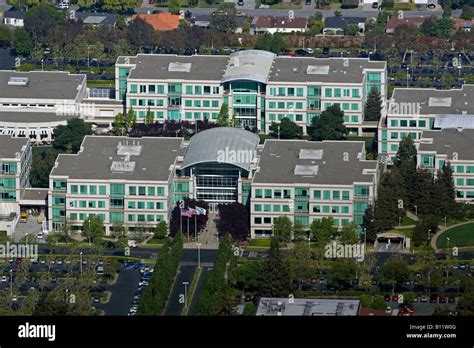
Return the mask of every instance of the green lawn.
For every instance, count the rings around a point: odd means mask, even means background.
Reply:
[[[447,247],[447,239],[449,236],[450,240],[449,243],[450,247],[456,246],[459,247],[470,246],[474,246],[474,223],[469,223],[464,225],[458,226],[448,230],[444,233],[439,236],[437,240],[437,248],[442,248]]]
[[[396,232],[404,235],[404,236],[408,238],[412,238],[413,230],[413,228],[403,228],[394,230]]]
[[[401,225],[404,226],[415,225],[416,223],[415,221],[410,218],[406,216],[405,215],[402,219],[402,221]]]

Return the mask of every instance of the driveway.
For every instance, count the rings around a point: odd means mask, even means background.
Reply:
[[[16,226],[15,231],[13,234],[13,241],[18,242],[27,234],[30,236],[36,236],[37,233],[41,231],[41,229],[42,225],[37,222],[37,217],[33,216],[29,216],[28,220],[26,223],[18,222]],[[44,242],[44,238],[43,240],[38,240],[34,237],[34,239],[39,242]],[[33,238],[33,237],[29,237],[29,238]]]
[[[95,305],[96,308],[104,310],[105,315],[115,315],[126,316],[129,312],[134,295],[134,294],[138,287],[138,283],[140,280],[140,271],[135,269],[129,269],[121,268],[116,283],[113,285],[107,286],[107,290],[112,292],[111,298],[108,303]]]
[[[168,300],[164,315],[167,316],[180,316],[182,311],[184,307],[184,303],[180,303],[180,299],[185,293],[185,286],[182,282],[188,282],[187,286],[187,295],[189,295],[190,288],[197,266],[180,266],[179,272],[176,278]]]

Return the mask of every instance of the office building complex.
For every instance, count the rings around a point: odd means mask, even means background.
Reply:
[[[116,63],[116,75],[115,94],[117,100],[124,101],[126,110],[132,108],[137,114],[138,122],[144,122],[147,111],[152,111],[155,121],[174,120],[187,120],[192,122],[207,119],[215,122],[224,103],[228,104],[230,117],[235,118],[237,125],[268,133],[270,125],[286,117],[300,125],[305,132],[312,119],[333,104],[338,104],[345,113],[345,124],[352,133],[360,135],[367,131],[374,132],[377,126],[376,122],[364,122],[363,111],[366,98],[372,88],[376,88],[381,94],[384,101],[386,97],[386,63],[357,58],[338,58],[320,59],[309,57],[281,57],[269,52],[256,50],[246,50],[233,53],[229,56],[207,56],[201,55],[187,56],[165,55],[140,55],[129,57],[119,57]]]
[[[418,167],[427,169],[434,173],[442,168],[447,162],[451,165],[453,172],[453,179],[456,191],[456,200],[460,202],[470,203],[474,203],[474,129],[452,128],[448,129],[429,131],[425,131],[420,142],[417,158]]]
[[[470,127],[474,124],[471,120],[474,113],[474,104],[471,99],[474,94],[474,85],[463,85],[461,89],[442,90],[415,88],[396,88],[388,104],[388,110],[386,115],[381,118],[378,131],[378,152],[392,158],[396,155],[398,149],[399,143],[405,136],[410,135],[418,148],[423,132],[428,130],[445,128]]]
[[[357,141],[332,141],[312,142],[301,140],[267,140],[259,153],[258,167],[252,183],[251,210],[251,237],[271,236],[274,219],[283,215],[289,216],[292,221],[297,222],[306,228],[310,226],[313,220],[325,217],[332,217],[336,226],[341,227],[352,222],[360,225],[368,204],[373,202],[376,195],[376,186],[378,182],[378,161],[365,160],[365,143]]]

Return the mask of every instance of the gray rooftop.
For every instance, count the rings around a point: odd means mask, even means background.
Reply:
[[[419,152],[429,151],[447,155],[447,159],[453,159],[453,153],[457,153],[458,159],[463,160],[474,160],[474,129],[443,129],[443,130],[423,131],[422,142],[420,143]],[[433,139],[433,143],[429,144],[425,143],[423,139]]]
[[[182,169],[199,163],[208,162],[216,162],[233,164],[245,170],[250,171],[251,162],[255,155],[257,146],[259,142],[259,137],[255,134],[239,128],[216,127],[206,130],[195,135],[191,139],[181,167]]]
[[[276,55],[270,52],[259,50],[243,50],[231,54],[229,60],[222,82],[227,82],[237,80],[248,80],[257,81],[262,83],[266,83]]]
[[[392,97],[392,102],[399,103],[412,103],[412,106],[419,105],[419,111],[413,106],[413,110],[421,115],[454,114],[474,114],[474,101],[472,100],[474,95],[474,85],[464,84],[461,89],[442,90],[423,88],[395,88]]]
[[[58,115],[53,112],[42,112],[30,111],[26,112],[16,111],[8,111],[2,110],[0,113],[0,122],[23,123],[43,123],[65,121],[78,116],[74,116]]]
[[[270,82],[294,81],[295,82],[324,82],[347,83],[361,83],[363,80],[363,69],[385,69],[385,62],[375,61],[371,61],[366,58],[324,58],[279,56],[275,59],[269,79]]]
[[[208,81],[220,81],[226,67],[228,56],[202,56],[198,55],[190,56],[166,55],[150,55],[140,54],[135,58],[131,57],[130,64],[136,64],[135,68],[131,70],[129,78],[134,79],[165,79]],[[178,72],[169,70],[170,64],[174,63],[192,63],[189,72]],[[123,64],[125,57],[119,57],[117,62]]]
[[[166,55],[148,55],[140,54],[135,57],[118,57],[117,64],[132,64],[137,66],[131,72],[129,77],[133,79],[177,79],[202,81],[209,80],[224,82],[236,80],[252,80],[264,83],[275,81],[276,82],[324,82],[347,83],[361,83],[363,79],[363,69],[369,69],[384,70],[386,62],[372,61],[366,58],[325,58],[276,56],[270,52],[259,50],[244,50],[233,53],[229,56],[210,56],[200,55],[188,56]],[[170,64],[179,63],[183,66],[190,63],[189,72],[184,71],[180,72],[170,71]]]
[[[38,200],[45,201],[47,200],[48,190],[47,188],[27,188],[22,190],[21,195],[21,200]]]
[[[80,86],[86,83],[86,75],[78,74],[70,74],[66,72],[43,72],[39,71],[29,72],[0,71],[0,99],[5,98],[38,99],[51,99],[56,100],[65,99],[72,100],[77,97]],[[12,85],[8,83],[12,77],[15,78],[27,78],[27,85]]]
[[[23,146],[27,146],[29,143],[29,138],[18,138],[7,135],[0,135],[0,159],[12,159],[16,158],[16,154],[21,152]]]
[[[109,136],[86,136],[82,145],[83,149],[76,155],[59,155],[57,161],[58,165],[51,172],[51,176],[67,176],[71,179],[100,180],[118,179],[133,180],[167,181],[171,173],[170,168],[175,162],[177,156],[182,156],[184,152],[182,146],[183,138],[161,138],[157,137],[133,138]],[[124,155],[117,155],[120,147],[120,153]],[[126,161],[127,153],[130,158]],[[142,147],[136,151],[136,147]]]
[[[365,160],[365,143],[358,141],[324,141],[320,142],[301,140],[272,140],[265,140],[264,148],[258,152],[260,159],[258,165],[259,169],[254,177],[254,183],[279,184],[300,184],[351,185],[355,182],[365,182],[372,183],[374,173],[364,173],[364,170],[375,171],[377,165],[376,161]],[[347,152],[348,161],[344,161],[344,157]]]
[[[316,299],[306,298],[302,299],[296,298],[291,300],[287,298],[261,298],[258,306],[256,315],[259,316],[357,316],[359,311],[360,301],[358,300],[344,299]]]

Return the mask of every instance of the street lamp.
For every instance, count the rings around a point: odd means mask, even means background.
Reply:
[[[399,227],[401,227],[401,221],[402,217],[400,215],[399,220]]]
[[[415,210],[415,215],[417,216],[418,215],[417,212],[417,207],[418,209],[417,205],[414,206]]]
[[[188,286],[189,282],[184,281],[186,282],[182,282],[182,284],[183,284],[185,288],[184,299],[185,303],[185,307],[187,307],[187,284]]]
[[[13,283],[12,278],[13,273],[13,269],[10,269],[10,297],[13,297],[13,292],[12,290],[13,286],[12,288]]]
[[[201,268],[200,263],[200,248],[202,245],[202,243],[196,243],[196,244],[198,248],[198,268]]]
[[[450,238],[449,237],[446,238],[447,242],[447,247],[449,250],[449,246]]]
[[[445,227],[447,227],[447,217],[446,216],[444,217]]]
[[[81,250],[80,255],[80,273],[82,276],[83,270],[82,261],[83,261],[82,257],[83,253]]]
[[[407,79],[407,88],[409,88],[409,68],[407,65],[406,69]]]
[[[428,241],[431,237],[431,233],[432,231],[430,228],[428,231]]]

